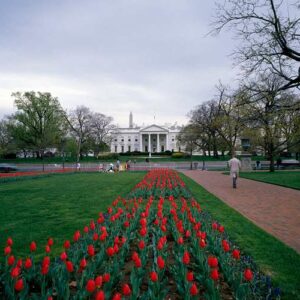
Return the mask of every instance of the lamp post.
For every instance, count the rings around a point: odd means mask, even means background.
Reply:
[[[64,137],[62,137],[61,140],[61,147],[62,157],[62,161],[63,171],[65,168],[65,156],[64,149],[65,143],[66,141]]]
[[[241,170],[243,171],[247,171],[252,170],[251,159],[251,154],[249,153],[248,152],[249,149],[251,144],[250,143],[250,139],[247,137],[243,137],[245,138],[241,138],[241,144],[243,151],[241,157]]]

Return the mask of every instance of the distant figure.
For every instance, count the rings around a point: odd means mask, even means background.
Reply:
[[[77,171],[80,171],[81,166],[79,162],[77,162],[76,167]]]
[[[239,159],[238,159],[234,156],[228,162],[228,163],[230,170],[230,174],[233,181],[233,188],[236,188],[237,186],[237,178],[239,174],[239,171],[241,167],[241,163]]]
[[[256,170],[259,170],[260,168],[260,161],[258,159],[256,162]]]
[[[278,170],[282,162],[281,158],[279,157],[276,162],[277,164],[277,168]]]
[[[116,165],[116,169],[118,173],[120,170],[120,160],[117,160]]]
[[[114,172],[114,167],[113,163],[110,163],[109,165],[108,172]]]
[[[103,163],[100,163],[99,166],[99,172],[103,172],[104,171],[104,167]]]

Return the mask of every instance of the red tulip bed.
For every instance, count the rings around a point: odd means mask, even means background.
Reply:
[[[41,262],[35,261],[36,243],[32,242],[30,246],[31,256],[21,260],[13,256],[13,241],[10,237],[4,250],[4,263],[0,265],[0,297],[7,299],[155,299],[273,299],[279,297],[263,275],[259,273],[250,258],[243,256],[239,249],[229,241],[224,227],[212,219],[208,213],[201,210],[199,203],[194,199],[177,172],[169,170],[153,170],[147,174],[126,198],[117,197],[105,213],[100,212],[97,220],[93,220],[81,231],[75,231],[72,241],[64,241],[64,250],[59,257],[49,257],[54,240],[50,238],[45,248],[46,253]]]

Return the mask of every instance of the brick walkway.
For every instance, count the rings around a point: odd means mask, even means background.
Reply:
[[[300,253],[300,191],[269,184],[246,179],[239,178],[237,184],[237,189],[233,189],[230,176],[221,174],[220,172],[204,171],[182,171],[182,173],[188,176],[204,187],[208,191],[215,195],[227,204],[255,223],[257,225]]]

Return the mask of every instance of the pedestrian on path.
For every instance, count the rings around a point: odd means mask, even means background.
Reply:
[[[233,183],[233,188],[236,188],[237,186],[237,178],[239,174],[239,171],[241,167],[241,163],[239,159],[237,159],[233,154],[232,159],[229,160],[228,163],[230,169],[230,173]]]

